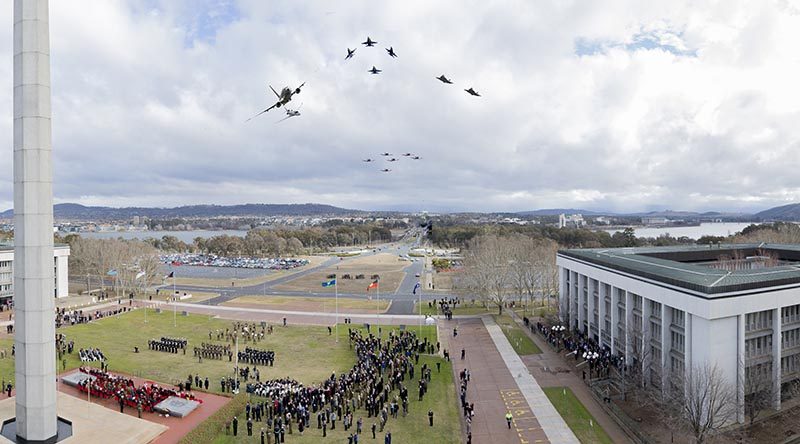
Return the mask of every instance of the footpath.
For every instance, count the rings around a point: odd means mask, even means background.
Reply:
[[[590,392],[590,388],[582,381],[580,376],[572,371],[570,365],[564,361],[563,357],[554,351],[546,341],[540,336],[531,332],[518,315],[510,310],[508,311],[520,327],[534,342],[542,350],[541,354],[528,355],[521,358],[530,372],[542,387],[568,387],[592,415],[600,426],[604,429],[614,443],[632,443],[631,439],[624,432],[599,404],[595,397]]]

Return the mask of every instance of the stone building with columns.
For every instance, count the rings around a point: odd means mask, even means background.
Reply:
[[[779,408],[786,385],[800,378],[800,245],[754,244],[563,250],[557,254],[560,284],[560,318],[572,329],[580,330],[616,355],[623,356],[627,365],[641,365],[649,384],[666,388],[672,377],[708,365],[716,365],[728,381],[737,387],[738,412],[737,420],[743,423],[745,392],[756,379],[770,381],[773,406]]]

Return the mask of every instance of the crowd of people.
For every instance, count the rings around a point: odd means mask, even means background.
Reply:
[[[187,339],[179,338],[162,337],[159,339],[152,339],[148,341],[148,348],[152,350],[178,354],[179,350],[183,350],[184,354],[188,343]]]
[[[85,379],[78,384],[78,389],[83,392],[90,392],[91,396],[107,399],[111,398],[116,399],[120,406],[121,411],[127,406],[151,412],[155,406],[169,397],[174,396],[192,400],[203,401],[196,399],[190,392],[181,392],[154,384],[147,384],[137,387],[132,379],[106,372],[98,369],[81,367],[79,371],[94,377]]]
[[[468,369],[463,369],[459,374],[459,390],[460,402],[466,426],[467,444],[471,444],[472,438],[471,427],[474,414],[474,403],[467,402],[467,390],[471,377],[471,375]]]
[[[577,361],[588,363],[583,373],[583,379],[589,378],[608,377],[612,367],[620,368],[624,367],[624,358],[618,355],[612,355],[610,348],[599,344],[593,339],[578,330],[570,331],[560,326],[551,326],[540,322],[532,323],[525,317],[524,321],[532,331],[541,334],[557,351],[566,350],[570,352],[566,356],[572,356]]]
[[[110,316],[122,314],[130,310],[130,307],[120,306],[118,308],[103,310],[86,311],[84,310],[68,310],[65,308],[56,308],[56,327],[60,328],[64,326],[87,323],[97,319],[101,319]]]
[[[409,392],[406,385],[416,383],[418,387],[418,399],[422,400],[427,392],[431,377],[431,370],[425,363],[419,367],[419,354],[436,349],[427,339],[421,340],[411,331],[391,332],[388,338],[383,339],[370,333],[365,335],[358,330],[349,330],[349,340],[356,353],[356,364],[346,373],[338,376],[334,374],[318,385],[306,386],[288,377],[247,384],[246,391],[264,399],[246,409],[249,434],[254,420],[257,424],[263,421],[262,432],[279,443],[282,436],[287,430],[290,434],[294,426],[301,435],[305,429],[315,426],[321,431],[323,437],[327,436],[327,431],[336,429],[337,423],[349,433],[348,442],[357,442],[364,432],[364,417],[355,418],[357,409],[365,409],[368,421],[372,417],[370,430],[374,439],[379,431],[385,434],[385,442],[391,442],[391,433],[386,429],[389,419],[408,414],[409,404]],[[237,430],[239,420],[234,418],[234,434]],[[433,412],[429,411],[429,417],[432,424]]]
[[[453,314],[452,310],[456,307],[461,304],[461,299],[456,297],[452,297],[448,298],[436,299],[428,302],[429,308],[436,308],[440,314],[444,315],[446,320],[452,320],[452,316]]]
[[[255,365],[274,366],[275,352],[271,350],[262,350],[246,347],[244,351],[239,351],[237,355],[239,362],[242,362]]]

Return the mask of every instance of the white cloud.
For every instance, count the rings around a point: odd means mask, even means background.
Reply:
[[[655,206],[677,209],[759,209],[797,199],[800,88],[795,87],[800,68],[795,42],[800,40],[800,16],[797,2],[672,2],[656,5],[630,1],[596,2],[409,1],[367,6],[360,2],[312,2],[112,0],[91,2],[80,9],[71,2],[51,2],[55,192],[57,200],[112,205],[163,205],[256,202],[321,202],[357,208],[423,207],[480,210],[521,210],[552,206],[638,210]],[[291,105],[303,104],[301,117],[276,125],[282,113],[278,109],[245,124],[245,119],[273,102],[268,86],[294,85],[308,83]],[[419,153],[424,160],[395,162],[391,175],[377,172],[380,165],[359,162],[382,151]],[[11,87],[0,95],[0,128],[11,137]],[[0,172],[9,179],[0,185],[0,203],[11,201],[11,155],[0,159]],[[0,34],[0,58],[11,61],[11,26]],[[11,85],[11,62],[0,65],[0,83]],[[358,44],[368,35],[381,43],[373,49]],[[457,85],[443,85],[433,78],[444,73]],[[358,47],[354,60],[343,61],[346,48]],[[475,99],[461,90],[472,86],[484,96]],[[389,59],[382,47],[393,46],[400,58]],[[373,64],[385,71],[377,77],[365,73]],[[10,25],[10,1],[0,15]]]

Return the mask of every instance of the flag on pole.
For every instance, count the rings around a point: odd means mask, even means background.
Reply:
[[[378,280],[374,280],[367,288],[367,292],[368,291],[373,288],[377,288],[379,284],[378,285]]]
[[[174,276],[174,272],[175,271],[171,272],[165,277],[165,279],[169,278],[173,278]]]
[[[328,287],[333,286],[336,284],[336,280],[335,279],[331,279],[333,280],[323,282],[321,283],[322,287]]]
[[[417,291],[421,286],[420,282],[417,282],[414,287],[412,293],[412,294],[416,295]]]

